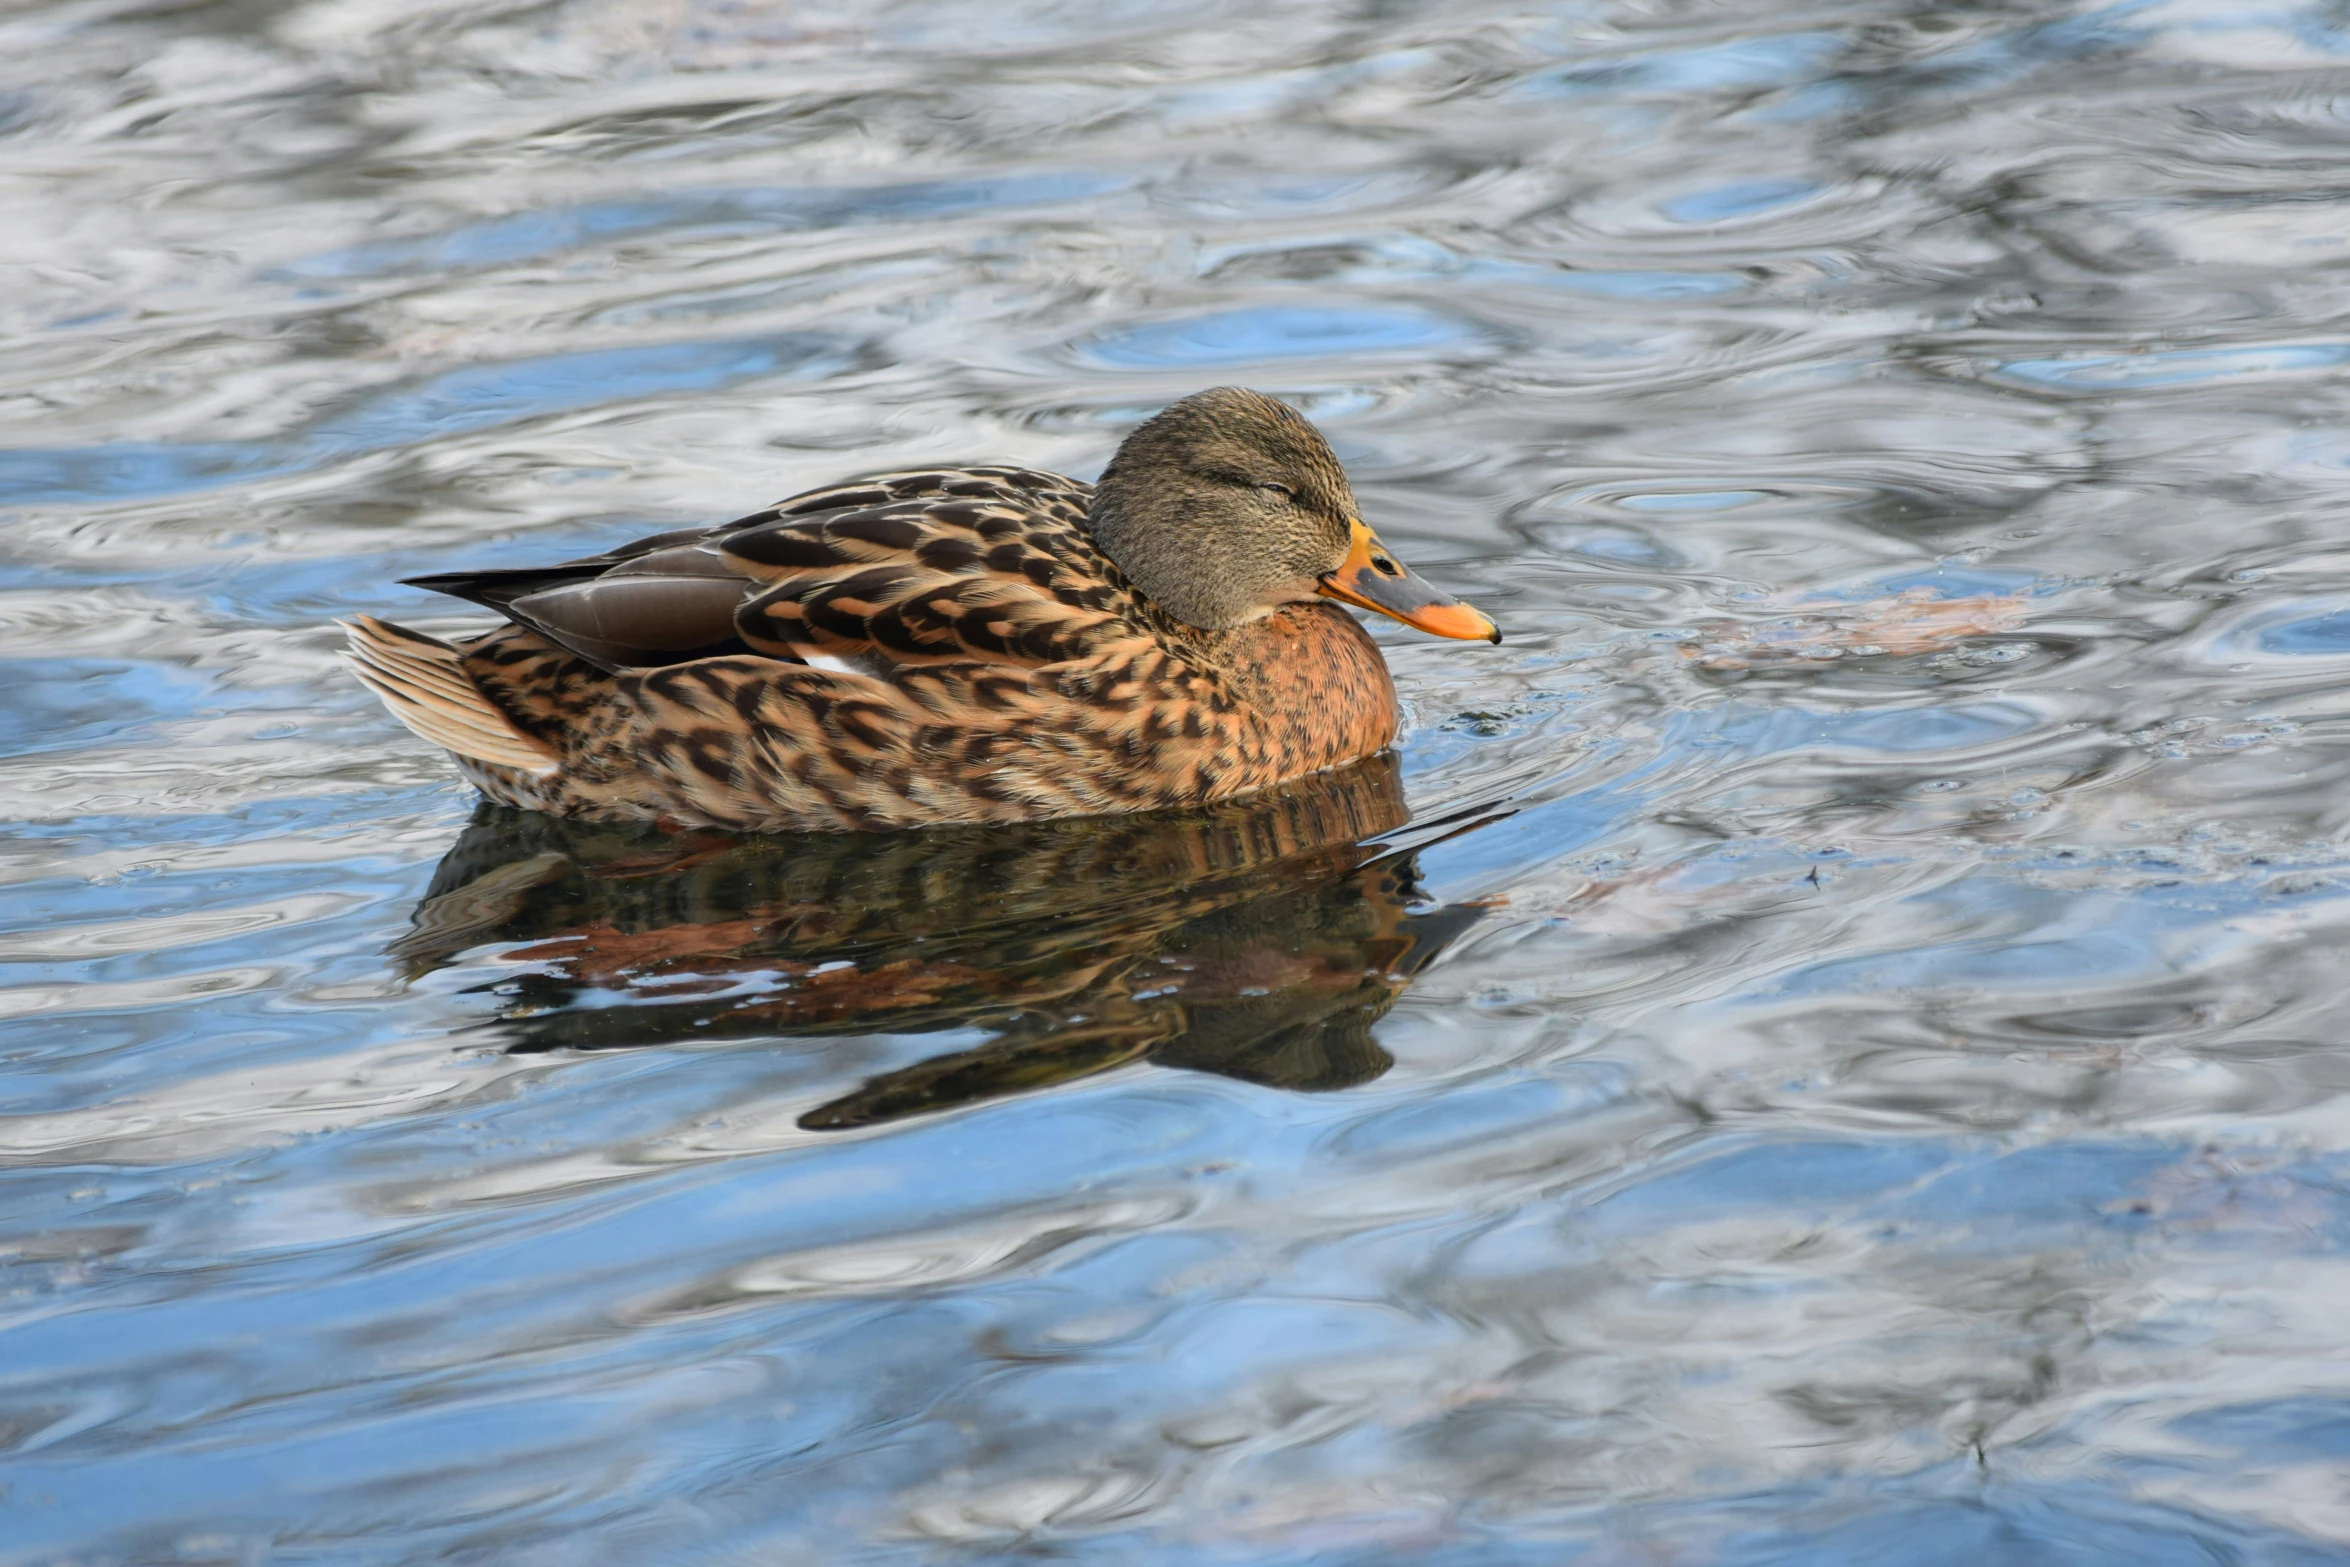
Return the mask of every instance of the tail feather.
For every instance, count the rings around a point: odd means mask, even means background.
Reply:
[[[350,638],[350,658],[355,675],[383,700],[392,714],[417,735],[463,757],[536,775],[554,773],[561,759],[551,747],[524,732],[476,686],[464,670],[460,650],[429,636],[361,614],[343,623]]]

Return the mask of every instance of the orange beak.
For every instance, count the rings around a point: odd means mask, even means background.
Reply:
[[[1492,621],[1473,608],[1444,594],[1403,567],[1359,518],[1351,523],[1351,549],[1340,567],[1320,578],[1317,593],[1384,614],[1416,629],[1442,637],[1499,643],[1503,637]]]

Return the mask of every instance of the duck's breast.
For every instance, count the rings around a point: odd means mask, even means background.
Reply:
[[[1331,768],[1381,751],[1395,739],[1398,723],[1396,695],[1390,672],[1376,643],[1349,612],[1330,602],[1288,604],[1273,614],[1225,634],[1219,660],[1234,691],[1259,717],[1276,780]]]

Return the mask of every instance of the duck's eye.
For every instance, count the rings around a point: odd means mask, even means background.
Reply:
[[[1402,569],[1393,559],[1382,554],[1375,554],[1370,558],[1373,569],[1386,576],[1399,577],[1404,574]]]
[[[1255,486],[1261,491],[1285,500],[1295,500],[1294,491],[1287,485],[1276,482],[1264,482]]]

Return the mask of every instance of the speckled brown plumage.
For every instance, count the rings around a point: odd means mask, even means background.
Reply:
[[[892,473],[806,493],[721,528],[665,534],[599,557],[548,568],[419,579],[502,612],[510,623],[459,649],[365,617],[352,626],[359,672],[413,729],[447,748],[490,798],[567,815],[754,830],[863,829],[1046,818],[1208,803],[1344,764],[1384,748],[1396,733],[1395,694],[1378,648],[1343,608],[1314,597],[1261,605],[1241,623],[1211,629],[1175,619],[1126,577],[1089,532],[1093,488],[1060,476],[1006,466]],[[1353,503],[1339,474],[1335,496],[1315,514],[1285,494],[1263,504],[1299,513],[1294,533],[1349,526]],[[1285,438],[1321,440],[1304,421],[1273,404]]]

